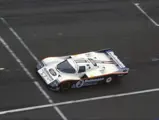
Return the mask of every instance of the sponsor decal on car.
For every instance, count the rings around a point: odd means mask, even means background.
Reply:
[[[80,88],[84,86],[96,85],[98,82],[104,80],[103,76],[102,78],[91,79],[81,80],[72,85],[72,88]]]
[[[93,79],[85,80],[85,82],[96,82],[104,80],[104,78],[95,78],[97,79]]]
[[[85,81],[83,80],[81,80],[77,82],[75,86],[77,87],[75,88],[79,88],[83,86]]]
[[[97,82],[87,82],[82,86],[86,86],[97,85]]]

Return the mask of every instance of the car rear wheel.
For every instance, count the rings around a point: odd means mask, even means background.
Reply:
[[[61,92],[69,90],[71,87],[71,83],[69,82],[65,82],[60,85],[60,90]]]
[[[110,76],[105,79],[105,83],[108,84],[112,82],[113,81],[113,77],[111,76]]]
[[[114,84],[120,84],[121,82],[121,78],[119,76],[115,75],[111,76],[110,76],[106,78],[105,79],[105,83],[107,84],[111,84],[109,83]]]

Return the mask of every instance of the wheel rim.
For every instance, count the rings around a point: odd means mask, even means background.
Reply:
[[[110,83],[112,81],[112,77],[108,77],[105,82],[108,83]]]

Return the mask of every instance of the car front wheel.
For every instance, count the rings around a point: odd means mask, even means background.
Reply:
[[[69,90],[71,87],[71,83],[69,82],[65,82],[60,85],[60,90],[61,92]]]

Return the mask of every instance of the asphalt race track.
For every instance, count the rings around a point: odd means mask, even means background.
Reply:
[[[159,0],[94,0],[0,0],[0,86],[0,120],[159,120],[159,36]],[[71,54],[75,54],[89,51],[102,49],[105,48],[112,48],[119,57],[130,69],[129,75],[123,79],[122,84],[102,85],[73,90],[63,93],[55,93],[47,89],[43,82],[37,74],[35,68],[38,60],[50,56],[59,56]],[[65,103],[62,105],[54,106],[57,103]],[[42,105],[46,107],[40,107],[36,109],[36,107]],[[9,110],[10,113],[4,113]],[[53,106],[45,106],[52,104]],[[94,98],[97,100],[92,100]]]

